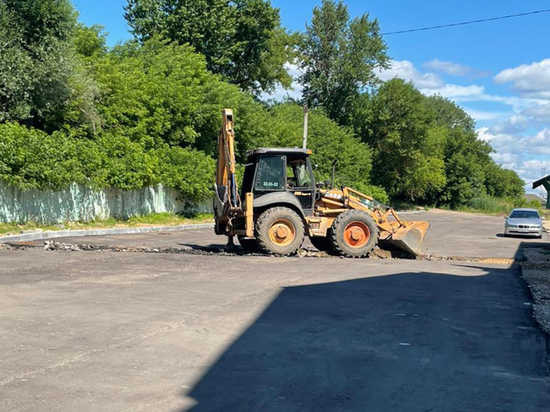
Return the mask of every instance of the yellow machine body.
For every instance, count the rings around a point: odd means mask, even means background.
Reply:
[[[414,255],[420,254],[421,246],[429,226],[429,222],[419,221],[409,222],[401,219],[393,209],[378,202],[373,198],[348,187],[328,189],[320,187],[313,181],[308,194],[282,187],[286,175],[285,168],[275,173],[282,183],[276,183],[283,190],[287,207],[293,203],[299,206],[294,211],[300,212],[299,199],[315,194],[315,200],[308,213],[301,213],[300,218],[303,222],[305,230],[297,229],[295,222],[288,216],[275,220],[265,235],[266,239],[271,236],[275,246],[284,246],[291,241],[293,236],[307,236],[313,240],[327,237],[336,220],[341,214],[354,210],[368,214],[377,228],[376,238],[378,242],[389,244]],[[231,109],[224,109],[223,120],[218,142],[218,154],[214,204],[216,233],[230,237],[237,236],[242,243],[255,240],[260,234],[256,225],[260,214],[271,208],[280,208],[281,202],[266,205],[260,198],[255,200],[255,192],[243,189],[244,193],[237,190],[233,116]],[[306,149],[262,149],[262,150],[293,153],[300,151],[299,155],[304,156],[308,164],[311,151]],[[353,237],[362,235],[358,228],[351,227],[346,234],[353,244]],[[365,229],[364,233],[370,235],[373,229]]]
[[[430,224],[425,221],[406,221],[400,218],[394,210],[383,205],[371,197],[348,187],[340,189],[321,190],[321,197],[316,203],[316,210],[321,221],[317,230],[317,222],[313,222],[313,228],[309,228],[312,236],[326,236],[326,232],[338,215],[352,209],[362,211],[370,215],[377,225],[379,232],[379,242],[385,242],[414,255],[420,254],[423,241]]]

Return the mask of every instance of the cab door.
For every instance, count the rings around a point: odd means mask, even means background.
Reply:
[[[294,159],[288,156],[287,161],[287,190],[295,195],[298,199],[306,215],[311,215],[313,210],[315,198],[315,189],[312,169],[308,160],[302,158]]]

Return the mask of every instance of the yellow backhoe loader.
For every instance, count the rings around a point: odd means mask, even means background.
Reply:
[[[316,183],[310,161],[311,151],[307,149],[289,148],[258,148],[248,153],[241,189],[237,189],[233,114],[231,110],[225,108],[218,143],[218,152],[214,205],[216,234],[228,236],[230,245],[236,235],[242,247],[249,251],[287,256],[296,253],[307,235],[315,247],[321,250],[349,257],[366,257],[378,243],[390,244],[411,254],[418,255],[429,223],[420,221],[408,222],[400,218],[393,209],[383,205],[371,197],[345,186],[338,189],[330,188],[324,183]]]

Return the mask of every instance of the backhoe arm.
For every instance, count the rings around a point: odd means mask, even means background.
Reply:
[[[231,109],[225,109],[223,112],[223,119],[218,141],[218,152],[217,167],[216,182],[218,193],[223,192],[223,197],[222,202],[228,205],[229,209],[240,208],[241,204],[237,189],[236,174],[236,164],[234,144],[234,135],[233,114]]]

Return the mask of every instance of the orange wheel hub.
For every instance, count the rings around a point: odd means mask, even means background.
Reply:
[[[365,246],[368,242],[370,238],[371,234],[370,230],[367,224],[363,222],[357,221],[351,223],[347,225],[344,231],[344,239],[347,244],[352,247],[356,248],[360,248]]]
[[[290,220],[286,219],[277,219],[271,226],[269,229],[269,237],[272,242],[279,246],[286,246],[292,243],[296,236],[296,230],[293,224]]]

